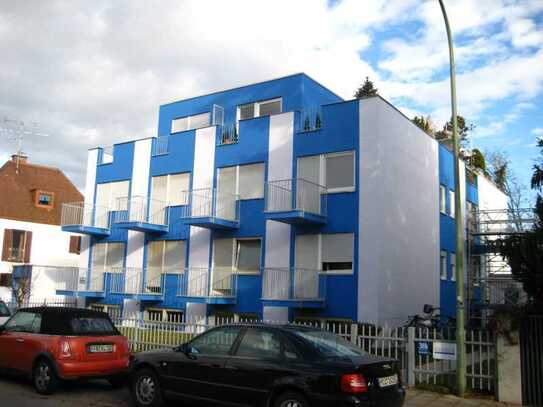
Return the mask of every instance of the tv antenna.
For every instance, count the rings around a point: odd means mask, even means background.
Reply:
[[[12,119],[4,116],[0,124],[0,134],[5,134],[9,140],[15,142],[17,146],[16,173],[19,173],[20,160],[22,153],[22,147],[23,141],[26,136],[31,136],[48,137],[50,135],[40,132],[37,123],[33,122],[26,122],[19,120]]]

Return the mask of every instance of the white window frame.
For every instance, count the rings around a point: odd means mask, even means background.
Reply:
[[[170,134],[175,134],[187,131],[201,129],[199,128],[204,128],[212,126],[212,116],[211,112],[202,112],[197,114],[185,116],[177,117],[172,119],[171,122],[170,130]],[[204,115],[205,114],[209,115],[208,116],[208,125],[206,126],[198,127],[193,128],[191,125],[191,118],[198,116]],[[184,130],[180,130],[174,131],[174,123],[176,120],[180,120],[183,119],[187,119],[187,128]]]
[[[153,183],[153,179],[166,176],[167,177],[166,188],[166,194],[167,198],[165,204],[166,202],[166,207],[175,206],[183,206],[188,205],[189,198],[187,193],[185,194],[184,199],[184,203],[172,205],[171,190],[171,177],[178,175],[188,174],[188,187],[190,190],[191,176],[191,172],[182,172],[180,173],[176,173],[160,175],[155,176],[151,177],[151,199],[155,200],[154,196]]]
[[[112,242],[102,242],[94,243],[91,248],[91,272],[94,272],[95,265],[94,260],[94,251],[96,245],[105,245],[105,249],[104,262],[102,266],[104,273],[122,273],[126,263],[126,248],[127,244],[124,242],[120,242],[114,241]],[[122,258],[122,265],[119,267],[115,267],[111,269],[108,269],[108,258],[109,246],[112,244],[119,244],[123,245],[124,252]]]
[[[326,188],[326,193],[331,194],[338,193],[355,192],[356,190],[357,179],[356,174],[356,155],[355,150],[348,150],[339,152],[325,153],[316,155],[302,156],[297,158],[297,160],[309,157],[319,156],[319,184]],[[326,185],[326,157],[343,156],[347,156],[352,154],[353,161],[353,179],[354,185],[349,187],[332,188],[328,188]]]
[[[317,257],[317,269],[320,273],[324,273],[328,275],[353,275],[355,266],[355,232],[336,232],[338,233],[317,234],[318,238]],[[323,252],[322,245],[323,239],[323,235],[332,235],[336,234],[353,234],[353,244],[352,261],[351,260],[352,266],[351,270],[344,269],[346,270],[336,270],[324,271],[322,267]],[[296,235],[295,240],[298,236],[302,235]]]
[[[258,162],[254,163],[241,164],[230,166],[221,167],[217,168],[217,176],[216,174],[217,182],[218,187],[220,180],[220,170],[223,169],[235,167],[235,190],[231,193],[239,196],[239,200],[246,201],[244,200],[249,200],[264,199],[265,193],[266,178],[265,180],[266,172],[266,168],[264,162]],[[242,198],[239,194],[240,167],[245,166],[253,166],[256,165],[262,165],[263,169],[263,173],[262,196],[257,198]]]
[[[448,215],[452,218],[456,218],[455,207],[455,191],[454,191],[450,189],[448,190],[449,206],[449,211]]]
[[[445,214],[447,214],[447,188],[442,184],[440,184],[439,189],[439,197],[440,213]]]
[[[447,280],[448,270],[448,263],[447,259],[448,257],[447,252],[442,250],[441,252],[440,250],[440,276],[441,280]]]
[[[103,183],[96,184],[95,191],[95,198],[94,196],[95,205],[100,204],[97,202],[98,194],[98,185],[105,186],[107,183],[108,187],[108,197],[107,211],[126,210],[128,209],[128,202],[130,191],[130,180],[121,180],[119,181],[115,181]],[[113,193],[113,185],[118,185],[121,183],[126,183],[127,186],[126,191],[126,196],[118,196],[114,198]],[[117,198],[126,198],[126,207],[121,208],[117,208],[116,204]]]
[[[241,120],[249,120],[260,117],[260,105],[263,104],[272,103],[278,101],[280,102],[280,113],[277,114],[279,114],[283,113],[283,108],[282,97],[279,97],[271,99],[252,102],[244,103],[237,106],[236,111],[236,122],[239,122]],[[254,114],[253,118],[241,119],[241,109],[240,111],[241,106],[249,105],[251,104],[255,105],[254,106]]]
[[[233,251],[232,268],[235,273],[239,275],[260,275],[262,267],[262,237],[246,237],[244,238],[234,238]],[[238,270],[238,242],[243,241],[247,241],[250,240],[260,240],[260,246],[259,263],[258,270],[252,271],[242,270]]]
[[[146,245],[146,256],[145,267],[148,268],[149,264],[148,265],[149,257],[149,243],[162,242],[161,258],[161,262],[160,271],[161,275],[176,275],[183,274],[187,266],[187,240],[183,239],[175,239],[173,240],[158,240],[148,241]],[[180,271],[165,270],[165,258],[166,252],[165,250],[166,246],[166,242],[172,242],[170,241],[179,242],[184,242],[185,248],[184,247],[185,252],[183,256],[184,258],[184,263]]]
[[[456,253],[451,253],[450,256],[450,264],[451,276],[450,280],[452,281],[456,281]]]

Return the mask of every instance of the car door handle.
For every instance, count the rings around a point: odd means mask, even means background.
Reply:
[[[18,343],[23,343],[25,340],[22,338],[17,338],[16,341]]]

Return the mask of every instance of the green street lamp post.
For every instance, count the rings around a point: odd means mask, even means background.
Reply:
[[[465,338],[465,320],[464,312],[465,308],[464,299],[464,227],[462,211],[462,201],[460,185],[459,143],[457,116],[455,65],[452,34],[443,0],[439,0],[445,23],[448,39],[450,66],[450,78],[451,96],[453,137],[455,184],[455,200],[456,236],[456,322],[457,360],[457,389],[459,397],[464,397],[466,385]]]

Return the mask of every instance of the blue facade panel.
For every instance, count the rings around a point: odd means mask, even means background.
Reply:
[[[128,180],[132,178],[132,173],[134,154],[134,142],[126,142],[128,143],[117,144],[113,146],[113,162],[105,164],[100,164],[97,166],[96,177],[96,183],[102,183]]]

